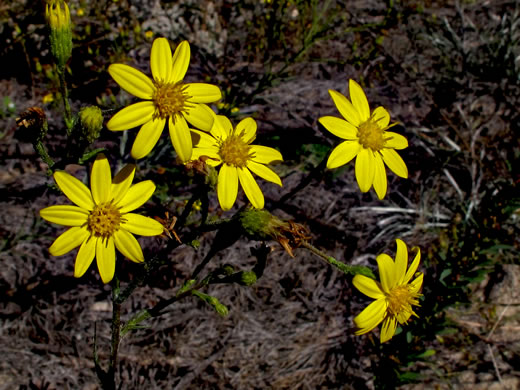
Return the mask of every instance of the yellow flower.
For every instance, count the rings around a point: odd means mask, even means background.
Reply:
[[[190,59],[190,48],[187,41],[182,42],[177,48],[173,56],[168,40],[164,38],[156,38],[152,44],[150,63],[153,80],[140,71],[127,65],[121,64],[111,64],[108,70],[113,79],[126,91],[144,101],[133,104],[121,110],[112,117],[106,125],[109,130],[116,131],[125,130],[141,126],[132,148],[131,153],[132,157],[139,159],[148,155],[157,142],[167,122],[172,143],[180,159],[185,162],[191,158],[192,148],[192,143],[187,121],[196,128],[206,131],[211,131],[214,119],[214,113],[205,103],[215,102],[221,98],[221,93],[218,87],[210,84],[200,83],[184,83],[183,79],[187,71]]]
[[[202,156],[210,157],[206,160],[207,164],[215,167],[222,164],[218,175],[217,192],[219,202],[223,210],[229,210],[235,202],[237,195],[239,182],[248,198],[253,206],[260,209],[264,207],[264,197],[257,183],[250,172],[252,172],[268,181],[282,186],[282,182],[278,175],[265,165],[277,161],[283,161],[282,154],[273,148],[257,145],[249,145],[255,140],[257,127],[256,122],[251,118],[246,118],[239,122],[235,130],[227,117],[218,115],[215,119],[210,134],[195,130],[192,130],[194,141],[193,159],[195,160]]]
[[[327,116],[319,118],[320,123],[329,131],[335,135],[345,140],[334,148],[327,162],[327,168],[332,169],[346,164],[356,157],[355,170],[357,182],[361,191],[366,193],[373,185],[379,199],[383,199],[387,191],[387,178],[384,163],[397,175],[404,178],[409,177],[406,165],[395,149],[399,150],[408,147],[407,139],[398,133],[386,131],[397,123],[389,125],[390,115],[384,107],[378,107],[371,113],[366,96],[361,87],[353,80],[349,80],[349,86],[351,101],[341,94],[333,90],[328,90],[339,112],[346,120],[331,116]]]
[[[46,104],[50,103],[54,101],[54,97],[52,93],[47,93],[47,94],[43,96],[42,101],[45,105]]]
[[[364,294],[375,300],[353,319],[358,329],[355,334],[360,335],[369,332],[382,322],[380,337],[381,344],[392,338],[396,330],[397,322],[403,325],[407,323],[412,314],[418,316],[413,310],[412,305],[419,306],[418,298],[421,296],[420,292],[423,282],[423,274],[419,272],[414,280],[410,282],[418,267],[420,260],[420,249],[417,247],[417,253],[411,265],[407,271],[408,259],[408,250],[406,245],[402,240],[396,239],[397,249],[395,262],[387,254],[381,254],[377,258],[381,282],[376,281],[363,275],[356,275],[353,280],[354,286]]]
[[[61,205],[51,206],[40,210],[40,216],[50,222],[72,227],[57,238],[48,250],[52,256],[60,256],[80,245],[75,264],[74,277],[82,277],[96,256],[99,273],[104,283],[111,282],[115,271],[115,247],[127,258],[138,263],[144,261],[143,251],[132,233],[147,236],[154,236],[163,233],[163,227],[157,220],[129,212],[143,205],[151,196],[155,190],[155,184],[149,180],[132,185],[136,165],[128,164],[112,179],[110,166],[105,156],[100,153],[94,163],[92,169],[90,190],[80,181],[64,171],[54,172],[54,178],[58,186],[69,199],[77,205]]]

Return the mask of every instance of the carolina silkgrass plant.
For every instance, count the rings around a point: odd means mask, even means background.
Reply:
[[[378,256],[379,282],[369,267],[348,264],[348,259],[338,260],[313,246],[304,221],[285,221],[265,209],[264,195],[255,176],[283,188],[283,179],[272,166],[283,162],[283,156],[277,149],[256,143],[257,123],[251,116],[235,123],[214,111],[217,103],[224,103],[219,86],[209,83],[189,83],[184,81],[190,62],[190,44],[186,41],[180,42],[172,53],[171,44],[166,38],[156,38],[151,45],[150,63],[151,77],[126,63],[111,64],[108,68],[109,75],[127,92],[140,99],[111,115],[94,106],[87,106],[74,113],[68,100],[68,85],[64,73],[72,48],[72,24],[67,4],[62,0],[51,0],[46,12],[52,51],[59,78],[67,147],[62,149],[62,154],[50,156],[43,142],[48,127],[44,111],[36,106],[20,115],[19,125],[31,131],[35,150],[46,164],[58,187],[73,204],[53,205],[42,209],[39,214],[44,220],[67,227],[48,248],[51,255],[60,256],[78,248],[73,276],[82,277],[95,261],[102,282],[112,287],[112,326],[110,358],[108,364],[100,361],[95,334],[94,357],[96,372],[104,389],[120,388],[116,380],[119,344],[128,332],[137,331],[151,318],[160,316],[165,309],[188,296],[196,296],[224,317],[231,310],[205,291],[212,284],[238,284],[246,288],[262,277],[270,251],[265,243],[275,240],[294,258],[296,247],[310,251],[329,265],[352,277],[354,286],[374,301],[353,320],[357,335],[361,335],[381,326],[380,343],[389,342],[396,332],[398,325],[406,325],[416,313],[413,306],[419,306],[424,275],[418,271],[421,251],[416,247],[414,260],[408,266],[408,250],[405,242],[396,237],[397,249],[395,260],[385,254]],[[385,165],[399,177],[408,178],[407,166],[396,151],[408,147],[408,140],[392,130],[388,111],[381,106],[371,110],[363,89],[355,80],[349,80],[350,99],[333,90],[329,92],[341,116],[326,116],[318,119],[326,129],[341,139],[322,163],[292,191],[282,196],[280,202],[305,189],[310,179],[326,169],[335,169],[355,159],[355,174],[360,190],[365,193],[373,187],[379,199],[384,199],[388,189]],[[199,183],[180,215],[145,215],[137,210],[155,194],[156,186],[151,179],[133,183],[136,171],[157,145],[166,126],[177,157],[171,164],[184,167],[186,179]],[[121,322],[121,307],[137,288],[143,286],[182,244],[194,245],[207,231],[216,231],[216,239],[209,253],[171,297],[130,316],[129,321]],[[135,162],[122,167],[113,177],[111,167],[114,163],[104,149],[92,149],[93,143],[103,138],[102,125],[107,118],[106,128],[115,133],[139,129],[130,153]],[[217,253],[233,245],[243,235],[262,244],[253,252],[257,264],[251,269],[239,271],[223,265],[208,273],[206,267]],[[144,264],[128,284],[122,285],[117,263],[125,259]],[[70,163],[91,166],[90,187],[62,169]],[[155,253],[147,258],[134,235],[165,238]],[[221,218],[222,213],[209,208],[211,197],[216,197],[222,211],[235,210],[231,218]],[[199,220],[188,223],[188,217],[196,203],[200,204]]]

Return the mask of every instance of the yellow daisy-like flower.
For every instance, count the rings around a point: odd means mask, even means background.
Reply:
[[[144,261],[142,249],[132,233],[147,236],[154,236],[163,233],[164,227],[156,220],[130,212],[144,204],[151,196],[155,190],[155,184],[149,180],[132,185],[135,172],[135,165],[130,164],[126,166],[112,179],[110,166],[105,156],[100,153],[93,164],[91,176],[91,191],[80,181],[64,171],[54,172],[54,178],[58,186],[69,199],[77,205],[61,205],[51,206],[40,210],[40,216],[50,222],[71,227],[57,238],[48,250],[52,256],[60,256],[80,245],[75,264],[74,277],[82,277],[96,256],[99,273],[104,283],[111,282],[115,271],[115,247],[128,259],[139,263]]]
[[[237,197],[239,181],[248,198],[253,206],[260,209],[264,207],[264,197],[257,183],[253,177],[252,172],[266,180],[282,186],[281,178],[273,171],[265,165],[277,161],[283,161],[282,154],[273,148],[257,145],[250,145],[256,138],[257,123],[251,118],[244,118],[234,129],[228,117],[218,115],[215,120],[210,134],[192,129],[194,140],[193,160],[195,160],[203,156],[210,157],[206,160],[207,164],[215,167],[222,164],[218,176],[217,193],[220,204],[223,210],[230,210]]]
[[[349,80],[349,86],[351,101],[337,91],[328,90],[339,112],[346,120],[331,116],[327,116],[319,118],[320,123],[329,131],[335,135],[345,140],[332,150],[327,162],[327,168],[332,169],[346,164],[356,157],[355,170],[357,182],[361,191],[366,193],[373,185],[379,199],[383,199],[387,191],[387,178],[384,163],[397,175],[404,178],[408,178],[408,170],[403,160],[395,150],[405,149],[408,145],[408,141],[401,135],[387,130],[397,123],[389,125],[390,116],[387,110],[380,106],[371,113],[366,96],[359,84],[353,80]]]
[[[187,41],[182,42],[176,49],[173,57],[168,40],[164,38],[156,38],[152,44],[150,63],[153,80],[140,71],[127,65],[121,64],[111,64],[108,71],[115,81],[126,91],[144,101],[133,104],[121,110],[112,117],[107,124],[108,129],[114,131],[125,130],[141,126],[132,148],[131,153],[132,157],[139,159],[147,156],[157,142],[167,122],[172,143],[180,159],[185,162],[191,158],[192,143],[187,121],[193,126],[204,131],[211,131],[214,119],[214,113],[205,103],[215,102],[221,98],[221,93],[218,87],[210,84],[200,83],[184,83],[183,79],[188,69],[190,58],[190,47]]]
[[[398,323],[403,325],[407,323],[411,315],[418,316],[413,310],[412,305],[419,306],[418,298],[421,296],[420,292],[423,282],[423,273],[418,273],[415,279],[410,282],[418,267],[420,260],[420,249],[417,247],[417,253],[411,265],[407,271],[408,259],[408,250],[406,245],[402,240],[396,239],[397,249],[395,262],[387,254],[382,254],[377,257],[381,283],[362,275],[356,275],[353,280],[354,286],[364,294],[376,300],[353,319],[359,330],[355,331],[357,335],[365,334],[373,329],[382,322],[382,327],[379,340],[384,343],[393,337]]]

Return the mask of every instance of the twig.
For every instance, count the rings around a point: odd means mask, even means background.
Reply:
[[[490,344],[487,344],[487,345],[491,358],[499,383],[503,386],[503,382],[497,365],[492,349]]]

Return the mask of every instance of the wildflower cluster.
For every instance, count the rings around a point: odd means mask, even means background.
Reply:
[[[95,159],[92,165],[89,188],[79,180],[63,170],[55,170],[52,175],[58,187],[74,205],[53,205],[40,210],[41,217],[47,221],[69,227],[50,246],[49,251],[52,256],[61,256],[78,247],[74,270],[74,277],[83,277],[95,258],[101,280],[106,284],[116,278],[116,250],[135,263],[145,263],[145,256],[140,244],[134,236],[161,236],[168,240],[167,251],[183,243],[182,229],[192,208],[201,214],[200,231],[208,230],[209,196],[214,191],[222,212],[232,210],[240,196],[239,187],[249,202],[238,210],[231,219],[213,224],[222,227],[217,234],[217,243],[176,295],[176,300],[190,293],[209,304],[221,315],[227,315],[228,309],[215,298],[198,290],[212,282],[233,282],[245,286],[253,285],[262,274],[268,251],[257,252],[258,264],[251,270],[235,272],[228,267],[222,267],[200,280],[198,274],[216,252],[232,244],[243,234],[253,240],[277,240],[293,259],[297,248],[306,248],[343,272],[354,274],[353,283],[362,293],[375,300],[353,320],[359,335],[369,332],[382,323],[380,340],[385,343],[395,334],[398,324],[405,325],[415,313],[413,306],[419,306],[423,275],[417,272],[420,259],[420,249],[408,269],[408,251],[405,243],[398,238],[395,260],[383,253],[377,257],[380,281],[373,280],[371,269],[347,265],[328,256],[310,244],[310,233],[303,225],[293,221],[285,221],[264,210],[266,203],[262,189],[255,176],[282,187],[282,180],[271,164],[283,162],[282,154],[274,148],[256,144],[257,124],[253,118],[245,117],[235,125],[225,116],[216,114],[209,104],[222,104],[220,87],[206,83],[193,83],[184,81],[190,63],[190,46],[187,41],[181,42],[173,53],[166,37],[153,40],[150,57],[151,77],[127,64],[111,64],[107,71],[122,89],[141,100],[121,109],[108,120],[106,128],[115,132],[139,128],[130,152],[131,157],[137,161],[151,154],[166,126],[179,164],[205,177],[201,189],[186,205],[186,210],[178,217],[154,218],[133,213],[153,196],[156,186],[150,179],[133,184],[137,164],[126,164],[113,178],[108,157],[98,151],[84,153],[79,160]],[[326,167],[333,170],[355,159],[355,175],[360,191],[367,192],[373,187],[378,198],[383,200],[388,190],[386,167],[402,178],[408,178],[407,166],[396,151],[409,147],[405,136],[388,130],[397,123],[390,124],[390,115],[384,107],[378,107],[371,112],[366,96],[359,83],[349,80],[350,100],[335,90],[328,91],[342,118],[325,115],[318,120],[328,131],[341,139],[328,156]],[[62,71],[70,54],[70,13],[64,0],[52,0],[47,6],[46,14],[51,31],[51,41],[56,62]],[[104,119],[103,112],[96,106],[83,107],[74,121],[67,100],[65,80],[61,77],[68,136],[77,135],[91,145],[100,135]],[[42,128],[37,138],[39,155],[47,153],[41,143],[46,130],[45,114],[39,109],[32,109],[19,119],[20,126]],[[125,333],[147,317],[148,313],[130,321]],[[155,261],[147,264],[148,270],[161,261],[154,257]],[[191,245],[196,246],[196,239],[189,237]]]

